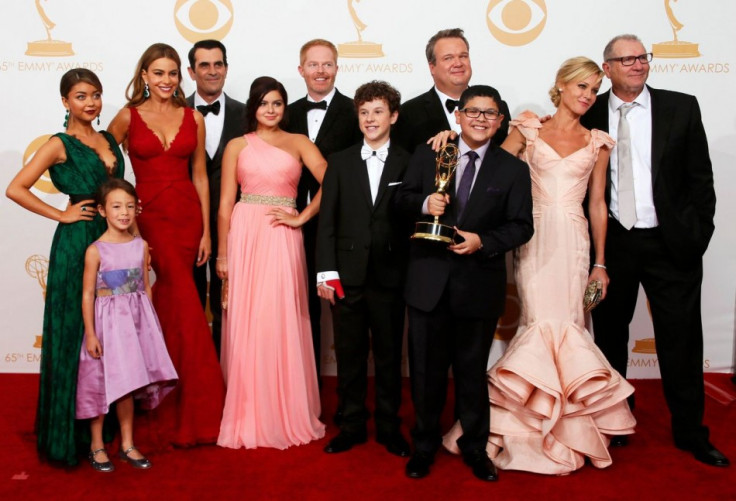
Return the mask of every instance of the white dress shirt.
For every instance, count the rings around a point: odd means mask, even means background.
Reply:
[[[451,97],[439,91],[435,86],[435,90],[441,102],[442,108],[446,115],[451,130],[453,130],[457,133],[460,134],[461,131],[460,124],[458,124],[455,116],[454,111],[448,112],[445,104],[447,99],[452,99]]]
[[[368,150],[375,151],[376,154],[370,155],[365,161],[368,174],[372,200],[375,203],[378,190],[385,162],[387,157],[390,144],[390,139],[380,147],[374,150],[364,141],[363,147],[361,152]]]
[[[216,101],[220,101],[220,109],[219,114],[209,113],[204,117],[206,134],[205,148],[211,160],[217,152],[224,127],[225,107],[225,94],[221,93],[219,97],[211,103],[207,103],[196,91],[194,97],[194,107],[211,104]]]
[[[324,119],[327,110],[315,109],[307,111],[307,122],[309,139],[314,143]],[[328,108],[335,94],[336,90],[334,86],[330,93],[323,99],[319,101],[315,101],[311,96],[307,95],[307,100],[311,102],[326,102]]]
[[[654,205],[653,198],[651,163],[652,123],[651,97],[646,85],[643,90],[633,101],[637,104],[626,115],[630,128],[634,191],[637,221],[633,227],[640,228],[652,228],[658,226],[658,222]],[[613,147],[610,157],[611,175],[611,191],[609,211],[613,214],[615,218],[619,220],[618,203],[618,160],[617,147]],[[620,116],[619,107],[625,102],[610,91],[609,102],[609,135],[617,141],[618,124]]]

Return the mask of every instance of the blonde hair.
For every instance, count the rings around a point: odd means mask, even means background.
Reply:
[[[586,79],[592,75],[598,75],[599,81],[603,79],[604,71],[592,60],[583,56],[577,56],[569,59],[563,62],[556,75],[555,84],[549,91],[550,98],[555,107],[558,107],[561,99],[561,91],[560,87],[572,81],[581,81]]]
[[[314,39],[307,42],[301,47],[300,52],[300,65],[303,65],[305,61],[307,51],[313,47],[320,46],[328,48],[333,53],[333,57],[336,63],[338,58],[338,53],[337,49],[333,43],[327,40],[323,39]]]

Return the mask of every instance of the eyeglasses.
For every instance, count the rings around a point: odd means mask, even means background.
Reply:
[[[636,56],[630,56],[616,57],[607,59],[607,61],[618,61],[624,66],[632,66],[638,60],[642,64],[647,64],[652,61],[654,55],[650,52]]]
[[[481,114],[489,121],[494,121],[498,119],[501,114],[498,110],[492,109],[483,110],[476,108],[465,108],[459,111],[465,114],[469,118],[479,118]]]

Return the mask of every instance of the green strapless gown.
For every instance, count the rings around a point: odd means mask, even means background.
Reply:
[[[83,322],[81,310],[82,286],[85,250],[106,230],[106,221],[99,215],[92,220],[58,225],[54,235],[50,252],[44,314],[39,396],[36,420],[37,445],[39,453],[44,458],[72,465],[77,463],[83,436],[89,436],[88,422],[75,420],[75,402],[78,364],[83,334]],[[61,139],[66,149],[67,159],[65,163],[55,165],[49,169],[51,179],[58,190],[69,195],[95,194],[101,184],[110,177],[105,165],[94,151],[72,136],[61,133],[55,135]],[[113,177],[123,177],[124,158],[112,135],[102,131],[117,161]]]

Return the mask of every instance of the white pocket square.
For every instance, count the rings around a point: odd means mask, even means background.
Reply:
[[[398,181],[400,182],[394,182],[388,183],[388,185],[389,187],[398,185],[402,184],[402,181]]]

